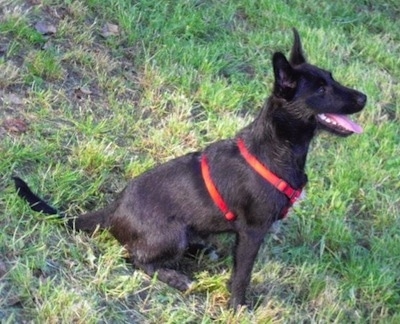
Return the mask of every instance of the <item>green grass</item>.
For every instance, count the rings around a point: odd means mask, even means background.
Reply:
[[[0,216],[0,322],[10,323],[34,320],[38,323],[52,322],[199,323],[326,323],[400,323],[400,135],[399,131],[400,55],[400,7],[397,1],[292,1],[289,6],[281,1],[173,1],[149,0],[134,2],[126,0],[54,1],[46,0],[36,3],[17,0],[4,2],[0,10]],[[307,198],[292,214],[279,234],[268,236],[257,259],[248,296],[252,309],[234,314],[225,308],[229,295],[225,287],[230,271],[231,257],[215,262],[206,260],[185,261],[199,281],[192,293],[182,294],[130,267],[122,258],[127,254],[107,232],[91,235],[69,231],[58,221],[33,212],[16,197],[11,180],[13,174],[21,176],[62,210],[74,214],[105,205],[133,177],[159,163],[202,147],[215,140],[232,136],[256,115],[272,85],[271,54],[278,50],[287,53],[292,43],[292,26],[299,29],[309,61],[332,71],[337,80],[368,94],[368,106],[357,118],[365,130],[364,134],[343,139],[324,134],[314,141],[307,166],[310,183],[307,189]],[[41,35],[34,27],[39,20],[51,23],[58,29],[53,36]],[[107,37],[101,36],[106,23],[117,24],[120,33]],[[232,242],[229,237],[221,237],[216,244],[228,256]],[[24,133],[9,126],[17,122],[26,123],[27,129]]]

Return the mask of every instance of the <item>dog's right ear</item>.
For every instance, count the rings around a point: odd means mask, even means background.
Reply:
[[[290,59],[290,65],[291,63],[293,67],[294,66],[302,64],[306,62],[306,60],[304,56],[301,42],[300,37],[298,31],[294,28],[293,27],[294,41],[291,52]]]
[[[295,90],[297,86],[297,74],[285,57],[283,53],[278,52],[273,55],[273,66],[275,79],[274,88],[274,95],[283,98],[287,100],[292,100]]]

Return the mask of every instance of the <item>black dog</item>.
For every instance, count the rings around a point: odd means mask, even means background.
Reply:
[[[275,79],[273,92],[254,121],[238,133],[234,139],[221,140],[210,145],[201,152],[194,152],[170,161],[146,172],[130,182],[116,200],[103,209],[82,215],[68,221],[69,225],[79,230],[92,231],[98,226],[108,229],[129,252],[133,264],[151,276],[157,274],[158,279],[180,290],[187,290],[191,282],[186,276],[169,267],[180,259],[188,248],[193,237],[204,237],[211,233],[232,232],[236,236],[233,270],[229,285],[231,293],[231,306],[235,308],[245,304],[245,292],[250,280],[252,268],[261,243],[272,223],[284,217],[288,209],[296,199],[307,182],[307,177],[304,170],[310,142],[320,125],[334,134],[343,136],[362,132],[361,128],[344,115],[360,112],[366,104],[366,95],[345,87],[334,80],[329,72],[307,63],[304,57],[298,33],[294,29],[294,42],[289,62],[281,52],[273,54],[273,66]],[[33,209],[50,214],[57,212],[34,194],[20,178],[14,178],[19,195],[27,200]]]

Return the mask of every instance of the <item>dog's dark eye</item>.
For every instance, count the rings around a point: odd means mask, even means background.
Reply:
[[[317,88],[317,92],[321,94],[325,93],[326,87],[325,89],[325,85],[320,85],[318,89]]]

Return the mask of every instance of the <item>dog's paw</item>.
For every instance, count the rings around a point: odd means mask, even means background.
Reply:
[[[159,269],[157,273],[157,275],[158,279],[166,283],[170,286],[183,292],[189,290],[193,287],[194,283],[192,280],[191,280],[185,275],[175,270],[171,269]]]
[[[244,299],[245,298],[240,298],[242,299],[238,300],[235,298],[231,297],[228,304],[228,308],[233,310],[235,313],[239,313],[244,311],[244,310],[248,308]]]
[[[195,282],[189,279],[187,276],[181,275],[181,277],[176,279],[174,283],[175,287],[179,290],[183,292],[190,291],[195,286]]]

